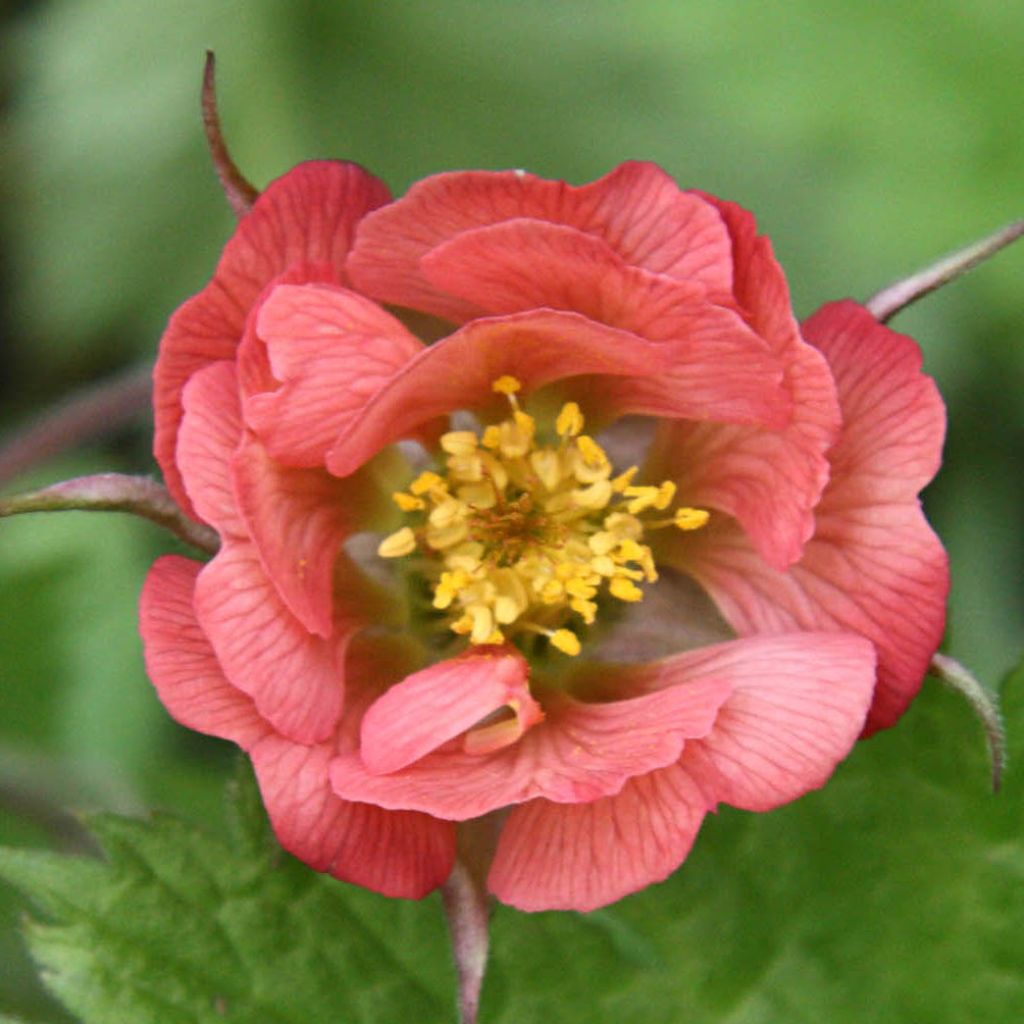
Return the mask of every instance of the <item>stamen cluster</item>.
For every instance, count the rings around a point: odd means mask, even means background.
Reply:
[[[676,485],[667,480],[658,485],[633,485],[637,465],[615,476],[605,449],[583,431],[586,422],[577,403],[563,404],[553,426],[557,442],[538,444],[536,420],[520,408],[516,395],[521,383],[505,375],[494,382],[493,389],[509,398],[511,417],[486,427],[480,436],[469,430],[449,431],[439,439],[445,458],[445,474],[425,470],[393,501],[415,521],[383,539],[377,551],[384,558],[397,558],[420,551],[433,587],[433,607],[451,614],[450,628],[474,644],[499,644],[523,632],[545,635],[556,649],[571,656],[580,653],[580,636],[566,625],[575,614],[586,626],[594,623],[602,593],[622,602],[639,602],[644,595],[639,583],[657,580],[651,549],[642,540],[645,529],[672,526],[685,530],[699,529],[710,517],[705,510],[682,507],[666,518],[645,523],[638,517],[650,510],[666,511],[675,497]]]

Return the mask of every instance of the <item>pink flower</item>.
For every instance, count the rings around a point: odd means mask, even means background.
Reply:
[[[665,877],[684,860],[705,814],[720,803],[766,811],[823,784],[860,734],[893,724],[914,696],[943,629],[948,567],[916,497],[938,468],[945,412],[914,345],[850,301],[827,305],[798,329],[782,272],[745,210],[678,187],[654,165],[631,163],[580,189],[517,172],[444,174],[422,181],[394,203],[377,180],[350,163],[304,163],[268,187],[228,244],[211,283],[171,317],[156,369],[156,455],[181,505],[219,532],[222,547],[207,565],[168,555],[153,566],[140,613],[149,672],[168,711],[184,725],[234,741],[250,754],[279,841],[312,867],[393,896],[419,897],[443,883],[453,865],[456,823],[490,815],[500,833],[487,884],[501,900],[525,909],[595,908]]]

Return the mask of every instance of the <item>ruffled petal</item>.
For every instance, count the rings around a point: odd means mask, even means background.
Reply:
[[[463,232],[426,254],[419,265],[424,276],[437,289],[469,302],[492,315],[504,315],[542,307],[576,312],[600,322],[647,336],[650,329],[658,338],[660,323],[678,307],[686,308],[706,299],[707,287],[696,281],[681,281],[631,266],[601,238],[575,227],[532,219],[519,218]]]
[[[228,683],[207,638],[199,626],[193,608],[193,591],[202,565],[180,556],[168,555],[156,560],[147,577],[140,600],[140,624],[147,672],[163,704],[175,720],[187,727],[203,733],[227,739],[246,749],[269,732],[269,727],[257,712],[250,698]]]
[[[266,572],[287,608],[309,632],[328,638],[334,629],[333,594],[335,568],[344,540],[358,524],[361,512],[366,506],[365,481],[342,481],[318,469],[301,469],[284,466],[269,457],[261,442],[250,433],[233,459],[232,472],[240,510]]]
[[[220,533],[236,535],[244,534],[245,528],[239,516],[234,492],[231,483],[231,458],[241,442],[243,430],[235,365],[228,361],[217,361],[199,370],[190,378],[182,393],[184,415],[178,437],[176,461],[196,513]]]
[[[560,804],[538,799],[512,809],[504,825],[488,879],[488,887],[501,901],[527,911],[564,909],[585,912],[605,905],[668,877],[688,855],[706,811],[705,798],[688,774],[677,765],[628,780],[619,794],[587,803]]]
[[[340,756],[332,765],[331,776],[335,791],[344,798],[368,802],[389,808],[419,810],[456,821],[476,817],[494,809],[539,798],[568,803],[585,802],[618,793],[627,779],[675,762],[687,740],[706,735],[730,690],[727,679],[708,678],[628,700],[592,705],[566,697],[553,698],[545,706],[546,720],[524,734],[517,744],[484,753],[470,753],[457,740],[388,775],[373,774],[356,754]]]
[[[233,358],[243,330],[247,313],[266,284],[291,265],[304,262],[328,264],[341,269],[351,246],[356,224],[367,213],[390,199],[386,186],[355,164],[320,160],[299,165],[267,187],[226,245],[211,283],[174,313],[161,341],[160,352],[154,371],[155,455],[173,497],[188,511],[191,507],[174,460],[181,414],[181,391],[189,378],[208,363]]]
[[[267,346],[270,368],[275,378],[283,383],[276,391],[251,395],[244,402],[244,419],[262,440],[273,457],[293,466],[309,467],[323,464],[325,452],[379,391],[425,347],[400,322],[372,302],[345,289],[323,285],[280,285],[272,290],[259,309],[255,330]]]
[[[332,734],[342,712],[344,690],[342,663],[343,648],[357,627],[348,621],[329,641],[309,633],[284,605],[263,570],[255,547],[247,541],[230,539],[199,575],[195,593],[195,611],[200,624],[210,641],[227,678],[238,689],[251,696],[261,714],[282,736],[300,743],[318,743]]]
[[[682,192],[666,173],[651,163],[629,162],[589,185],[574,187],[521,172],[460,172],[436,175],[414,185],[404,197],[365,219],[346,268],[360,290],[384,300],[460,321],[482,314],[480,306],[435,288],[421,270],[421,260],[434,249],[466,231],[521,217],[567,225],[600,238],[628,263],[683,280],[698,281],[714,293],[729,294],[732,285],[730,239],[716,210],[698,196]]]
[[[875,654],[870,642],[852,633],[801,633],[772,637],[752,637],[696,653],[689,659],[688,672],[693,673],[699,661],[703,673],[721,673],[729,679],[734,690],[720,711],[710,735],[686,745],[681,762],[711,802],[723,802],[752,811],[768,811],[824,784],[859,736],[870,703],[875,681]]]
[[[740,207],[707,198],[716,203],[731,231],[735,255],[736,295],[752,328],[763,337],[784,368],[783,386],[792,399],[792,417],[783,429],[767,430],[720,423],[684,423],[665,426],[652,452],[651,473],[676,479],[688,503],[720,510],[740,520],[764,560],[780,570],[797,561],[814,528],[814,510],[829,476],[827,452],[839,433],[840,413],[831,373],[820,353],[803,341],[791,311],[788,287],[767,239],[757,235],[754,218]]]
[[[341,800],[331,791],[327,772],[335,751],[332,743],[303,746],[272,734],[255,744],[250,753],[273,828],[282,846],[314,869],[391,897],[421,898],[446,881],[455,859],[454,825],[416,812],[387,811],[375,806]]]
[[[944,410],[933,382],[920,372],[920,351],[911,340],[882,326],[852,302],[827,305],[804,328],[830,359],[843,405],[844,431],[830,455],[833,477],[816,512],[816,530],[800,562],[784,574],[765,565],[740,531],[726,522],[677,546],[672,562],[690,571],[705,585],[732,626],[742,634],[820,629],[858,632],[872,641],[878,651],[878,683],[865,732],[894,724],[916,693],[944,629],[949,567],[944,550],[922,515],[916,493],[936,470],[944,429]]]
[[[526,660],[516,651],[506,647],[484,647],[430,666],[409,676],[388,690],[370,707],[362,721],[360,757],[367,770],[375,775],[393,773],[420,759],[503,708],[511,708],[520,727],[519,734],[543,718],[543,713],[530,695]]]

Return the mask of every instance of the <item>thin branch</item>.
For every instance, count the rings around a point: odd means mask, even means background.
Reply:
[[[212,51],[207,51],[202,85],[201,106],[204,129],[210,154],[219,180],[228,202],[239,221],[247,214],[259,195],[258,190],[244,177],[231,157],[222,133],[216,97],[215,56]]]
[[[215,554],[219,547],[219,539],[214,530],[191,519],[180,509],[164,486],[148,478],[115,473],[107,473],[76,478],[41,489],[0,499],[0,517],[36,512],[76,510],[93,511],[123,511],[145,518],[163,527],[188,544],[208,554]]]
[[[0,446],[0,488],[32,467],[78,445],[108,434],[145,412],[150,407],[151,385],[151,367],[149,363],[130,369],[85,390],[48,409]]]
[[[952,281],[991,257],[1024,234],[1024,220],[1017,220],[985,238],[940,260],[916,274],[895,283],[880,291],[867,300],[866,307],[880,323],[887,323],[894,315],[922,297]]]

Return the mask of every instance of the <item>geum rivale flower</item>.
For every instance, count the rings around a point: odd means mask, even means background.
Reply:
[[[383,184],[351,163],[304,163],[271,185],[241,222],[208,286],[171,317],[155,371],[156,455],[177,501],[220,534],[221,548],[206,566],[176,555],[159,559],[145,584],[141,617],[149,672],[166,707],[184,725],[235,741],[250,754],[280,843],[314,868],[393,896],[420,897],[445,881],[454,862],[456,823],[484,819],[498,832],[487,885],[499,899],[525,909],[598,907],[666,876],[684,860],[705,814],[720,803],[766,811],[823,784],[860,734],[893,724],[912,700],[942,632],[947,581],[945,553],[923,518],[916,495],[938,466],[945,413],[915,345],[849,301],[829,304],[798,328],[782,272],[748,212],[700,193],[682,191],[656,166],[632,162],[579,189],[516,172],[439,174],[392,203]]]

